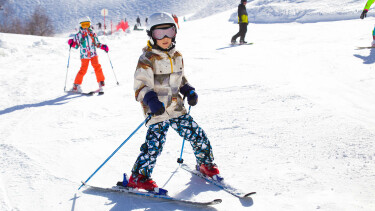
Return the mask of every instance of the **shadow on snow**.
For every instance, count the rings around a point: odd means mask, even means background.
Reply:
[[[363,60],[363,64],[374,64],[375,62],[375,49],[373,48],[371,48],[370,53],[368,56],[363,56],[358,54],[354,54],[354,56]]]
[[[55,99],[44,101],[39,103],[29,104],[17,105],[9,108],[3,109],[5,110],[0,110],[0,115],[2,115],[25,109],[30,108],[47,106],[60,105],[66,104],[68,101],[68,100],[83,96],[85,95],[76,95],[66,94],[66,95],[59,97]],[[67,102],[64,102],[65,101]]]
[[[104,205],[113,207],[111,208],[109,207],[104,210],[117,211],[122,211],[139,210],[137,209],[146,210],[152,210],[159,211],[166,210],[164,211],[175,210],[185,210],[198,211],[202,210],[207,211],[216,211],[215,207],[207,206],[196,206],[182,203],[178,202],[165,201],[161,199],[144,197],[130,194],[115,192],[110,192],[91,189],[85,189],[82,193],[88,194],[95,195],[108,198],[109,202]],[[189,188],[180,193],[174,197],[178,198],[182,195],[184,196],[180,198],[189,199],[188,195],[194,195],[197,193],[201,192],[202,188],[198,186],[190,187],[192,185],[189,185]],[[79,203],[78,201],[74,203]]]

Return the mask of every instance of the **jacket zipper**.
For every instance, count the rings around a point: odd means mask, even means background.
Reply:
[[[173,73],[173,64],[172,59],[168,53],[166,53],[170,61],[171,65],[171,73]]]

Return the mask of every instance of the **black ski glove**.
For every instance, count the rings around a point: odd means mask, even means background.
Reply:
[[[364,19],[367,15],[368,10],[366,9],[364,10],[363,11],[360,17],[362,19]]]
[[[195,93],[195,88],[191,86],[188,83],[186,84],[182,87],[180,88],[180,92],[185,96],[183,97],[187,97],[188,103],[189,105],[194,106],[197,104],[198,100],[198,96],[196,92]]]
[[[187,95],[188,103],[189,105],[194,106],[197,104],[198,100],[198,96],[196,92],[194,91],[196,90],[192,90],[191,92],[190,90],[188,97]]]
[[[156,116],[163,114],[165,112],[165,108],[163,103],[158,100],[157,94],[153,91],[149,91],[144,97],[143,102],[150,107],[151,112]]]

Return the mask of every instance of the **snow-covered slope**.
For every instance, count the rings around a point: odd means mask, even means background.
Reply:
[[[191,109],[191,115],[204,129],[212,143],[216,162],[227,182],[244,190],[258,192],[251,200],[239,200],[226,193],[179,169],[176,161],[180,154],[182,140],[173,130],[169,131],[166,144],[152,176],[160,187],[167,188],[172,196],[195,200],[222,198],[223,204],[203,210],[279,210],[292,211],[309,210],[371,211],[375,209],[375,143],[375,99],[374,50],[355,50],[355,46],[369,46],[375,18],[316,23],[249,24],[247,40],[252,41],[255,45],[226,48],[231,36],[237,32],[238,26],[227,21],[234,11],[230,10],[206,18],[182,23],[177,38],[177,48],[183,53],[186,74],[199,96],[199,104]],[[117,86],[107,55],[100,50],[99,60],[103,67],[107,85],[105,95],[91,97],[68,95],[63,92],[69,53],[66,37],[60,36],[51,38],[8,34],[0,34],[0,127],[0,210],[10,211],[71,210],[83,211],[106,210],[202,210],[194,207],[90,190],[77,191],[81,181],[86,179],[130,134],[144,120],[139,103],[134,100],[133,75],[141,50],[145,46],[147,38],[144,31],[99,38],[101,42],[107,43],[110,49],[109,55],[120,84]],[[143,142],[147,128],[142,127],[124,146],[88,183],[108,188],[121,179],[124,172],[129,173]],[[78,50],[71,50],[67,83],[69,89],[80,66]],[[89,91],[97,87],[91,66],[83,82],[83,89]],[[186,143],[183,157],[186,164],[193,166],[195,161],[191,147]]]
[[[18,1],[13,1],[9,4],[14,8],[14,16],[21,18],[27,18],[32,14],[33,10],[36,6],[41,6],[51,18],[55,25],[57,31],[61,32],[74,29],[77,25],[78,19],[85,16],[88,16],[92,19],[93,23],[103,22],[103,18],[100,11],[104,8],[108,9],[109,13],[106,21],[107,25],[111,19],[115,23],[126,18],[130,24],[134,24],[139,15],[143,24],[146,17],[155,12],[164,11],[182,16],[195,13],[206,16],[212,14],[213,10],[210,14],[200,9],[208,7],[212,2],[208,0],[192,0],[188,1],[182,0],[154,0],[150,1],[130,0],[125,1],[121,0],[102,1],[98,0],[66,0],[62,1],[50,0],[20,0]],[[214,5],[218,2],[225,2],[232,7],[235,7],[237,1],[219,0]],[[230,5],[226,2],[232,2]],[[218,11],[224,11],[222,8]]]
[[[84,16],[90,16],[94,23],[103,22],[103,18],[100,12],[103,8],[108,9],[109,13],[106,23],[109,24],[111,19],[115,25],[121,20],[127,19],[132,26],[134,24],[137,16],[141,17],[143,23],[146,17],[155,12],[161,11],[165,11],[176,14],[181,17],[186,16],[191,20],[207,17],[216,13],[231,10],[232,14],[228,20],[236,22],[237,20],[236,8],[240,1],[238,0],[217,0],[213,1],[207,0],[156,0],[150,1],[130,0],[126,1],[120,0],[103,1],[95,0],[66,0],[62,1],[48,0],[19,0],[15,1],[9,0],[8,5],[15,9],[13,15],[22,19],[27,19],[32,14],[33,10],[36,6],[41,6],[51,18],[54,23],[57,32],[64,32],[75,29],[78,19]],[[364,6],[365,2],[348,0],[335,1],[327,0],[268,0],[253,0],[248,3],[247,7],[249,15],[249,20],[253,23],[259,23],[304,22],[302,23],[311,22],[354,19],[358,18]],[[375,13],[369,12],[370,17]]]

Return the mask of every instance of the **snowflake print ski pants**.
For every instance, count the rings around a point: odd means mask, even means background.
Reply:
[[[212,148],[208,139],[204,131],[198,125],[188,113],[179,117],[170,119],[163,122],[160,122],[149,126],[146,137],[145,143],[141,146],[140,150],[141,152],[136,161],[131,172],[135,175],[141,174],[147,177],[151,177],[151,175],[155,166],[157,157],[161,154],[166,138],[167,133],[170,126],[182,137],[187,141],[189,141],[193,148],[197,163],[199,165],[203,163],[207,164],[213,162],[214,158],[212,152]]]

